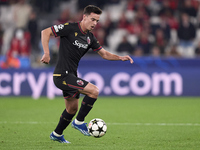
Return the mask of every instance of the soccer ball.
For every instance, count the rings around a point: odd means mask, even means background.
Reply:
[[[88,131],[91,136],[98,138],[103,136],[103,134],[104,136],[107,130],[107,126],[105,122],[101,119],[97,118],[96,118],[94,119],[93,119],[89,122],[88,127]]]

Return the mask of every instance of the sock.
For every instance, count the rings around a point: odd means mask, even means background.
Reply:
[[[84,121],[78,121],[76,118],[75,120],[75,124],[80,125],[84,123]]]
[[[85,118],[92,108],[94,103],[96,100],[97,99],[89,97],[86,95],[83,100],[81,105],[80,109],[76,118],[78,121],[84,121]]]
[[[56,137],[61,137],[62,135],[57,134],[54,130],[53,133]]]
[[[65,110],[67,109],[65,109],[62,114],[60,118],[59,122],[55,130],[54,129],[55,133],[57,133],[58,135],[62,135],[62,134],[64,130],[70,123],[75,114],[70,114]]]

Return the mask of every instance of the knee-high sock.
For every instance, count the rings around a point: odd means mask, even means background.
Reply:
[[[76,118],[78,121],[84,121],[85,118],[92,108],[94,103],[95,103],[96,99],[94,98],[89,97],[86,95],[83,100],[81,105],[80,109]]]
[[[67,109],[65,109],[62,114],[60,118],[59,122],[55,130],[54,130],[57,134],[62,135],[62,134],[65,129],[70,123],[75,114],[70,114],[65,110]]]

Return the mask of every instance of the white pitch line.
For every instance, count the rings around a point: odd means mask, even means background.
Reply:
[[[119,125],[128,126],[126,125],[133,126],[200,126],[200,123],[105,123],[108,125]],[[55,124],[58,122],[42,122],[32,121],[28,122],[18,121],[12,122],[4,121],[0,121],[0,124]]]
[[[123,125],[138,126],[200,126],[200,124],[198,123],[105,123],[108,125]]]
[[[42,122],[32,121],[28,122],[18,121],[13,122],[3,121],[1,122],[0,120],[0,124],[53,124],[57,122]]]

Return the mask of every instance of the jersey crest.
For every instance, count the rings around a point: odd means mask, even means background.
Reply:
[[[75,31],[75,38],[78,34],[77,31],[76,33]]]
[[[89,37],[87,37],[87,43],[90,44],[91,42],[91,41]]]
[[[81,80],[77,80],[77,84],[81,86],[85,85],[83,84],[85,83]]]

